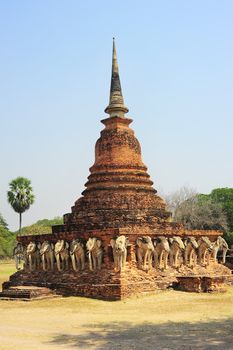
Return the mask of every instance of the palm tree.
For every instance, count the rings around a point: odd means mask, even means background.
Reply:
[[[33,190],[31,186],[31,182],[29,179],[22,177],[17,177],[16,179],[12,180],[9,184],[9,190],[7,193],[8,201],[10,205],[11,205],[15,212],[19,213],[19,233],[21,232],[22,222],[22,213],[29,209],[30,205],[32,205],[34,201],[34,197]]]

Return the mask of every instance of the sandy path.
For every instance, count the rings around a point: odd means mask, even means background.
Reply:
[[[11,302],[0,301],[0,349],[82,349],[193,349],[233,349],[233,288],[231,287],[227,293],[214,295],[186,293],[171,291],[163,292],[153,296],[145,296],[124,301],[114,302],[107,302],[82,298],[64,298],[26,302],[15,301]]]
[[[107,302],[83,298],[60,298],[28,302],[14,301],[0,301],[0,350],[68,349],[103,349],[110,350],[121,349],[125,350],[170,349],[233,349],[233,286],[224,294],[199,294],[171,291],[163,292],[153,295],[129,299],[125,301]],[[11,262],[7,264],[0,264],[0,285],[14,270],[14,266]]]

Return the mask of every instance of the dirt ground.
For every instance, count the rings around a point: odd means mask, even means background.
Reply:
[[[143,295],[139,298],[132,298],[124,301],[108,302],[76,297],[60,298],[28,302],[16,301],[0,301],[0,349],[4,350],[65,349],[104,349],[108,350],[119,349],[127,350],[132,349],[140,350],[155,349],[189,349],[233,349],[233,285],[225,294],[199,294],[170,291],[162,292],[152,295]],[[14,269],[12,264],[0,263],[0,283],[6,280],[7,276]]]

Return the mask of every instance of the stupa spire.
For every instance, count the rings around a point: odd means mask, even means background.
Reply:
[[[124,114],[128,112],[128,108],[124,105],[124,101],[122,93],[120,79],[118,66],[117,57],[116,51],[115,38],[113,38],[113,43],[112,64],[112,70],[111,81],[110,94],[109,105],[106,107],[105,112],[109,114],[111,118],[112,117],[116,116],[120,117],[124,117]]]

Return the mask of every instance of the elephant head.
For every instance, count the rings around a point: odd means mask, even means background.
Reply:
[[[42,267],[44,271],[47,271],[49,268],[52,272],[54,268],[54,245],[48,241],[44,241],[40,247],[40,254],[42,258]]]
[[[54,248],[57,265],[57,269],[60,271],[64,270],[69,268],[69,253],[68,248],[69,250],[69,244],[63,240],[58,240],[55,245],[55,248]]]
[[[186,244],[190,243],[193,248],[193,249],[197,249],[198,248],[198,244],[195,238],[191,236],[187,237],[187,243]]]
[[[84,270],[85,266],[85,258],[84,245],[82,241],[78,238],[72,241],[70,245],[70,255],[73,268],[74,271]]]
[[[24,248],[22,244],[18,242],[16,246],[14,247],[13,252],[13,256],[20,255],[18,254],[23,254],[24,252]]]
[[[25,262],[25,253],[23,245],[22,245],[19,241],[15,247],[14,246],[13,252],[13,256],[15,260],[16,265],[16,269],[19,270],[20,268],[19,266],[22,260],[23,261]]]
[[[48,241],[44,241],[41,246],[40,249],[40,253],[41,255],[45,254],[45,253],[50,251],[54,249],[54,245],[49,243]]]
[[[212,252],[213,248],[214,248],[214,244],[210,241],[208,237],[204,236],[202,236],[198,241],[198,247],[203,246],[210,252]]]
[[[167,238],[163,236],[161,236],[157,237],[154,241],[154,247],[160,247],[160,249],[166,251],[168,253],[170,252],[170,248],[169,243]]]
[[[213,252],[214,254],[214,244],[210,241],[208,237],[204,236],[202,236],[198,241],[198,260],[199,264],[204,264],[205,266],[210,264],[210,257]]]
[[[143,269],[147,269],[152,267],[152,252],[154,252],[154,246],[152,242],[151,237],[147,236],[142,236],[144,237],[139,237],[136,242],[137,246],[137,250],[136,251],[139,264]]]
[[[111,239],[110,244],[115,252],[119,254],[120,254],[125,251],[126,248],[128,244],[128,238],[123,235],[120,236],[115,239]]]
[[[196,265],[197,259],[197,254],[198,244],[195,238],[191,236],[190,236],[184,239],[185,246],[184,259],[184,264],[189,267],[193,269]]]
[[[181,264],[181,252],[185,251],[185,247],[183,242],[181,238],[179,236],[175,236],[171,238],[169,238],[170,244],[170,255],[169,253],[170,261],[170,265],[173,267],[178,268]]]
[[[63,240],[58,240],[55,245],[55,253],[56,255],[61,253],[64,250],[69,248],[69,244]]]
[[[218,236],[216,241],[213,244],[213,253],[214,261],[217,262],[217,257],[218,251],[222,251],[222,263],[225,264],[226,260],[226,255],[229,248],[229,247],[225,239],[220,236]]]
[[[87,242],[86,245],[87,248],[89,252],[93,251],[93,249],[97,248],[97,249],[101,247],[102,243],[100,242],[102,241],[95,237],[92,238],[90,237]]]
[[[167,269],[168,265],[168,255],[170,251],[170,248],[169,243],[167,238],[163,236],[158,236],[154,241],[154,248],[155,246],[154,255],[154,261],[155,267],[159,267],[161,269]]]
[[[219,236],[218,237],[216,243],[220,249],[226,248],[224,249],[229,249],[229,247],[226,241],[223,237]]]
[[[147,236],[143,236],[136,239],[138,240],[136,242],[138,247],[144,250],[150,250],[152,253],[154,250],[154,246],[152,242],[151,237]]]
[[[26,249],[26,252],[28,255],[35,252],[37,247],[36,243],[32,241],[28,244],[28,245]]]
[[[177,245],[177,246],[180,250],[184,250],[185,248],[184,244],[182,240],[179,236],[175,236],[171,238],[169,238],[170,243],[173,245]]]
[[[37,245],[36,242],[31,241],[26,248],[26,258],[29,264],[29,268],[31,272],[34,268],[35,268],[39,267],[40,263],[40,254],[38,248],[40,249],[40,244]]]
[[[71,242],[70,247],[70,253],[72,256],[75,252],[81,248],[83,249],[84,245],[80,240],[81,239],[75,239]]]
[[[115,269],[118,271],[125,267],[126,260],[127,254],[128,238],[123,235],[121,235],[115,239],[111,239],[110,244],[113,250],[113,254]]]
[[[96,270],[96,268],[101,269],[102,260],[103,254],[103,250],[101,246],[102,244],[101,240],[95,237],[90,237],[87,242],[86,245],[88,253],[89,265],[89,267],[91,271]]]

